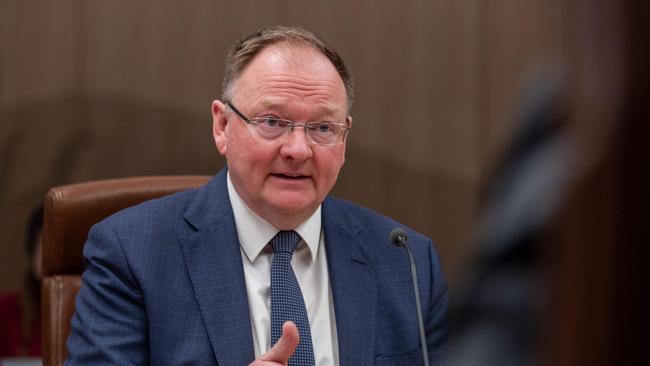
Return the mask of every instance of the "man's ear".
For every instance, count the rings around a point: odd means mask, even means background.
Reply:
[[[352,116],[348,115],[346,119],[346,126],[347,128],[351,128],[353,119]],[[345,154],[347,145],[347,141],[344,141],[343,144],[343,149],[342,166],[345,162]],[[347,140],[347,135],[346,138]]]
[[[226,105],[218,100],[214,100],[211,105],[211,109],[213,121],[213,125],[212,129],[214,142],[217,149],[221,155],[225,156],[227,151],[227,138],[226,127],[228,122],[225,114]]]

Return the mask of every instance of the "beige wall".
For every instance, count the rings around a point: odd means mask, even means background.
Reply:
[[[60,0],[54,1],[3,0],[0,4],[0,259],[0,290],[17,288],[25,265],[22,255],[23,228],[29,211],[50,186],[93,179],[156,174],[212,174],[225,164],[213,148],[210,131],[209,103],[218,96],[225,52],[235,39],[267,24],[302,25],[319,33],[341,52],[355,75],[357,89],[353,114],[355,122],[348,146],[348,160],[334,193],[393,217],[431,236],[437,242],[448,274],[452,276],[463,256],[463,241],[470,228],[480,182],[493,156],[508,135],[513,107],[521,80],[529,66],[552,53],[557,40],[554,11],[543,0],[489,2],[478,0],[408,1],[345,0],[323,1],[173,1],[169,0],[107,1]]]

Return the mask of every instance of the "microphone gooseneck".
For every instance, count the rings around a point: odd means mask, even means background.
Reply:
[[[413,255],[408,245],[408,237],[406,232],[400,228],[394,228],[389,235],[389,241],[394,245],[405,248],[409,259],[412,277],[412,283],[414,291],[416,303],[416,307],[421,343],[421,347],[423,355],[424,365],[429,366],[428,350],[424,328],[420,297],[417,282],[417,272]]]

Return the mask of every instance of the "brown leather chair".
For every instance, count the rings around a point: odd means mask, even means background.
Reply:
[[[156,177],[143,177],[96,181],[53,188],[46,195],[44,204],[42,312],[43,356],[44,365],[62,365],[67,354],[66,341],[70,331],[70,320],[75,308],[75,297],[81,285],[81,275],[84,269],[82,250],[89,230],[92,225],[115,212],[143,201],[203,185],[209,180],[210,176],[158,176]]]

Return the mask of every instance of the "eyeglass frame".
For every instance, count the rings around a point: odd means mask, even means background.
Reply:
[[[310,142],[319,146],[334,146],[339,145],[345,142],[347,136],[351,130],[347,123],[319,122],[316,121],[299,124],[290,120],[282,118],[278,118],[276,119],[287,123],[286,130],[292,132],[295,127],[301,127],[305,130]],[[317,142],[314,139],[307,131],[307,129],[311,123],[324,123],[337,126],[342,127],[340,140],[332,144],[324,145]],[[240,119],[249,125],[257,126],[258,122],[254,121],[255,118],[265,118],[263,117],[259,117],[249,118],[235,107],[230,100],[225,100],[224,104],[228,106]],[[284,132],[276,138],[268,141],[274,140],[283,136],[287,132]],[[346,116],[346,122],[350,121]]]

